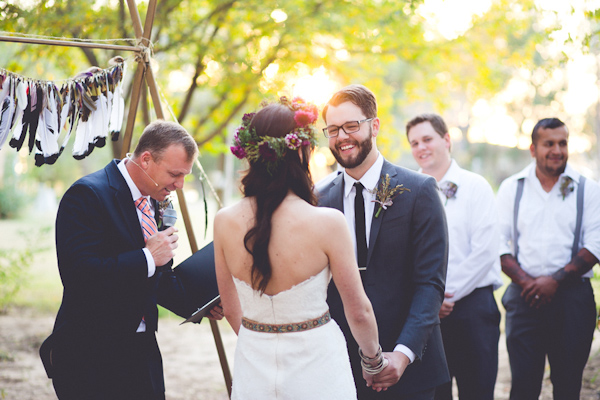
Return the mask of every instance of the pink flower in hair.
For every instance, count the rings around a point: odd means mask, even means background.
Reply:
[[[231,146],[230,148],[231,152],[239,159],[242,159],[246,157],[246,151],[239,145],[235,146]]]
[[[294,116],[294,119],[298,127],[304,127],[316,121],[316,115],[309,111],[301,110],[297,110]]]

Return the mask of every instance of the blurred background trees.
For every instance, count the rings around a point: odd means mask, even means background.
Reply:
[[[159,0],[152,36],[152,63],[168,113],[193,134],[201,149],[201,163],[224,198],[235,196],[237,161],[227,154],[231,135],[243,113],[255,110],[261,101],[281,95],[301,95],[322,105],[335,90],[350,83],[361,83],[372,89],[378,97],[382,131],[377,143],[386,157],[398,163],[416,169],[405,138],[404,123],[419,112],[438,112],[446,119],[455,142],[453,153],[462,165],[486,176],[494,186],[529,162],[530,132],[537,119],[554,115],[564,120],[571,130],[571,159],[588,176],[598,179],[598,67],[597,51],[600,46],[596,34],[600,17],[594,1],[510,0],[346,0],[342,1],[308,0]],[[136,45],[125,0],[4,0],[0,2],[0,31],[12,33],[99,41],[121,39],[115,43]],[[128,100],[135,63],[132,54],[118,54],[112,51],[6,43],[0,43],[0,67],[27,77],[61,82],[94,65],[105,69],[111,56],[120,55],[128,59],[125,90]],[[22,151],[18,155],[6,144],[0,152],[0,199],[6,191],[17,196],[49,188],[59,197],[76,178],[103,166],[110,158],[119,155],[119,141],[77,162],[66,153],[52,166],[34,167],[33,158]],[[315,154],[314,175],[318,180],[336,167],[323,138]],[[135,136],[140,134],[144,126],[156,117],[145,93],[137,117]],[[148,1],[136,2],[143,20]],[[1,201],[0,217],[10,215],[2,210],[10,203]],[[191,190],[199,183],[192,179]]]

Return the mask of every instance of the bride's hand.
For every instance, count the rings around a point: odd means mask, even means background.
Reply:
[[[382,353],[389,363],[386,368],[380,373],[374,376],[372,386],[373,390],[379,391],[383,390],[387,390],[387,388],[396,384],[402,376],[410,362],[409,358],[404,353],[397,351],[392,352]]]
[[[384,368],[383,371],[378,374],[374,375],[367,373],[363,368],[363,378],[365,379],[367,388],[368,387],[372,387],[375,378],[385,371],[389,363],[389,359],[384,356],[386,355],[383,355],[383,364]],[[373,390],[381,391],[382,389],[378,389],[373,388]],[[388,388],[384,388],[383,390],[385,390]]]

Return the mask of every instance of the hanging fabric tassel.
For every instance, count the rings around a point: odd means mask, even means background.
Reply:
[[[10,131],[10,127],[15,109],[15,104],[13,98],[7,95],[2,103],[2,107],[0,113],[0,149],[1,149],[8,136]]]
[[[18,126],[13,135],[13,137],[8,144],[19,152],[23,144],[29,128],[32,113],[31,109],[32,107],[31,86],[27,83],[27,98],[25,102],[26,106],[25,106],[21,120],[20,126]]]
[[[122,87],[122,77],[123,79],[122,63],[113,69],[111,76],[114,86],[112,106],[109,125],[109,131],[111,135],[112,141],[117,141],[120,135],[124,116],[124,103]]]
[[[7,96],[10,96],[11,88],[11,82],[12,80],[10,78],[3,75],[0,75],[1,82],[0,87],[1,85],[0,96],[0,104],[2,104]]]
[[[59,116],[57,110],[56,92],[53,84],[49,83],[43,89],[43,93],[45,101],[40,117],[40,122],[38,126],[38,133],[36,143],[35,165],[40,166],[44,164],[52,164],[57,160],[59,153],[58,139],[59,121]]]
[[[28,144],[29,154],[31,154],[34,148],[36,135],[39,124],[39,116],[42,110],[43,100],[43,96],[42,89],[34,82],[32,82],[33,88],[32,86],[31,109],[30,120],[28,133],[29,135]]]
[[[82,99],[84,90],[83,86],[80,82],[76,82],[75,89],[75,94],[79,108],[79,113],[78,123],[76,124],[75,137],[75,141],[73,145],[73,157],[79,160],[85,158],[88,149],[87,134],[87,128],[90,111],[84,104]]]
[[[59,95],[61,99],[61,103],[60,122],[59,132],[65,131],[61,144],[59,151],[59,156],[63,151],[70,138],[72,129],[72,125],[69,121],[71,118],[71,113],[73,105],[71,99],[72,94],[72,90],[69,83],[65,83],[61,89]]]
[[[107,89],[105,83],[105,78],[102,76],[96,78],[96,84],[98,88],[98,97],[96,114],[94,120],[94,126],[98,126],[97,127],[94,139],[94,146],[102,148],[106,143],[106,139],[108,135],[108,126],[109,122],[108,115],[108,100],[106,94]]]
[[[16,126],[22,128],[22,118],[24,111],[28,104],[27,91],[27,85],[19,79],[11,77],[12,82],[11,85],[14,91],[15,105],[15,111],[12,122],[11,126],[11,130],[14,132]],[[14,133],[12,137],[18,137]]]

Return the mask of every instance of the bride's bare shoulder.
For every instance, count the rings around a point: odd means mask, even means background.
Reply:
[[[337,209],[324,207],[313,207],[314,214],[314,220],[319,226],[337,228],[341,226],[345,226],[345,218],[343,213]]]
[[[254,205],[251,199],[245,198],[236,203],[232,205],[225,207],[221,208],[217,213],[215,217],[215,226],[218,224],[224,224],[228,225],[234,223],[244,223],[250,219],[254,218]]]

